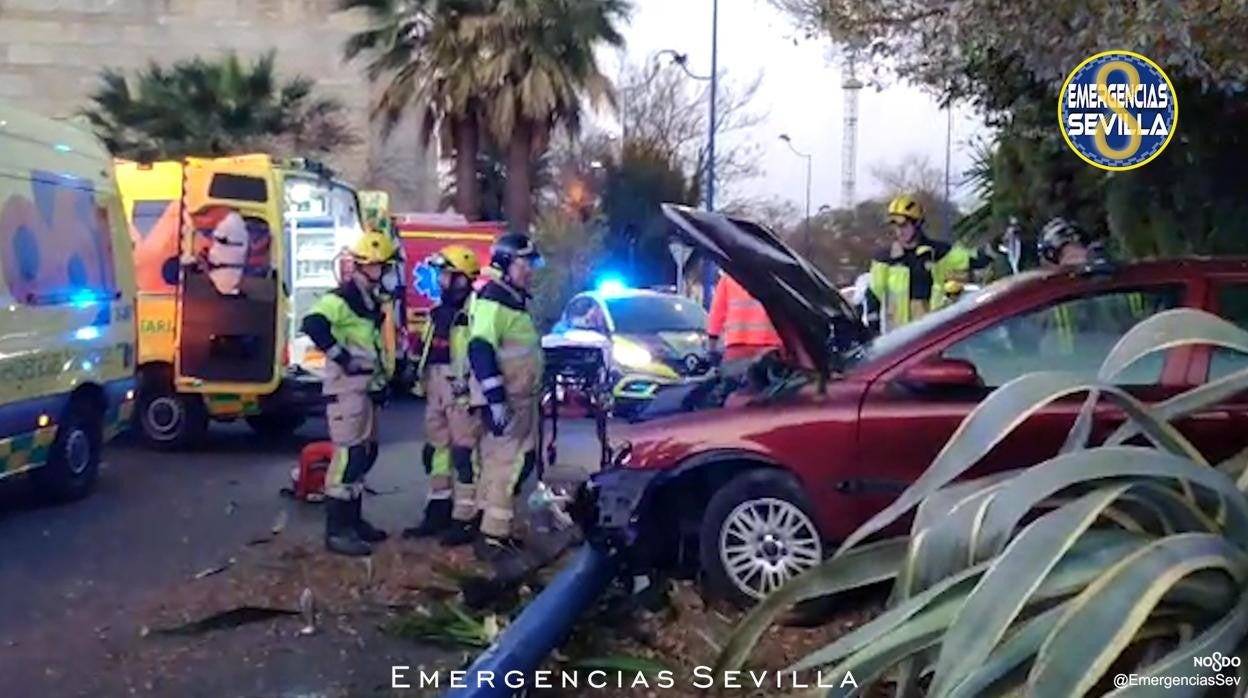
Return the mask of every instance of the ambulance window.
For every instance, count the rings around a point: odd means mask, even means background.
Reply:
[[[158,221],[162,218],[172,201],[149,200],[151,201],[134,201],[132,217],[132,225],[138,233],[141,239],[146,239],[153,229]]]
[[[228,174],[217,174],[213,176],[208,193],[210,198],[256,202],[266,202],[268,197],[266,181],[261,178]]]

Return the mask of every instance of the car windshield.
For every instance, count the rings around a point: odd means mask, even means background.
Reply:
[[[707,315],[698,303],[682,297],[654,295],[637,295],[610,299],[606,302],[616,332],[627,334],[651,334],[670,331],[706,331]]]
[[[993,300],[1019,286],[1041,276],[1046,276],[1046,272],[1034,271],[1012,275],[996,281],[987,286],[969,293],[956,302],[926,315],[919,319],[874,338],[853,351],[850,361],[855,362],[883,356],[948,323],[953,322],[984,304]]]

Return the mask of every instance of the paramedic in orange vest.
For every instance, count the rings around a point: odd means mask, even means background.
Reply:
[[[728,377],[741,375],[755,359],[768,352],[783,347],[782,342],[762,304],[751,296],[741,285],[721,270],[718,283],[713,293],[708,323],[708,331],[712,344],[712,355],[720,357],[723,363],[723,374]]]

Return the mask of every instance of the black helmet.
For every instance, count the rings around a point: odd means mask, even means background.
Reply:
[[[540,266],[541,256],[531,237],[521,233],[509,233],[497,238],[491,250],[491,266],[502,272],[506,272],[514,260],[518,258],[529,258],[536,266]]]
[[[1073,222],[1061,217],[1054,217],[1042,229],[1037,244],[1037,250],[1040,258],[1054,264],[1058,264],[1061,257],[1061,251],[1068,244],[1076,243],[1088,247],[1091,243],[1091,237]]]

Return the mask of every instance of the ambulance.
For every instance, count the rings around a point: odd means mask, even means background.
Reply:
[[[337,258],[364,232],[357,192],[320,163],[303,159],[277,160],[263,153],[243,156],[148,163],[118,162],[116,168],[133,245],[138,291],[138,401],[136,423],[145,441],[156,448],[188,448],[202,442],[211,422],[245,421],[259,434],[273,438],[298,430],[308,416],[323,412],[319,375],[303,363],[294,344],[299,323],[320,294],[336,285]]]
[[[88,495],[96,483],[103,446],[126,426],[133,409],[135,390],[134,274],[122,208],[108,153],[92,135],[69,124],[32,115],[0,99],[0,480],[28,471],[38,493],[52,501],[74,500]]]

